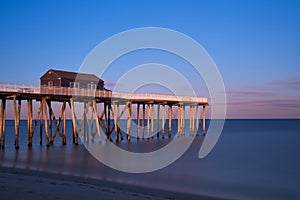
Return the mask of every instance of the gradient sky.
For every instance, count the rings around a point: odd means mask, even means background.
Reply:
[[[174,1],[154,1],[40,1],[36,1],[0,1],[0,64],[1,68],[0,82],[39,84],[39,77],[50,68],[74,71],[79,70],[81,63],[91,50],[102,41],[115,34],[129,29],[149,26],[169,28],[183,33],[193,38],[205,48],[217,65],[223,77],[228,99],[228,110],[227,117],[232,118],[300,118],[300,12],[300,1],[266,1],[234,1],[230,0],[218,1]],[[146,59],[141,59],[136,63],[150,62],[157,56],[151,51]],[[113,73],[104,77],[104,81],[113,83],[116,79]],[[187,74],[192,74],[192,71],[185,70],[184,65],[181,66]],[[197,88],[197,82],[191,82]]]

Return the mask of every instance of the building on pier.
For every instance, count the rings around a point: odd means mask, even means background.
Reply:
[[[46,90],[51,89],[54,87],[74,88],[83,89],[100,90],[104,90],[104,81],[95,75],[93,74],[89,74],[73,72],[59,70],[49,69],[44,75],[40,77],[40,85],[42,90]]]

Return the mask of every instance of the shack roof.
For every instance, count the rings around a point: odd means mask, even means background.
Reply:
[[[73,72],[58,70],[51,69],[47,71],[40,79],[42,79],[45,75],[53,73],[55,74],[62,79],[66,79],[75,81],[76,80],[87,80],[96,82],[103,81],[95,75],[93,74],[89,74],[83,73]]]

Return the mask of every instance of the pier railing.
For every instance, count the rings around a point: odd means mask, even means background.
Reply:
[[[6,83],[0,83],[0,92],[11,92],[25,94],[23,93],[30,94],[37,94],[60,95],[72,96],[87,97],[92,97],[109,98],[137,100],[151,100],[164,101],[187,102],[204,103],[208,103],[208,99],[206,97],[184,96],[180,96],[165,94],[143,93],[130,93],[113,91],[105,90],[98,90],[83,88],[58,87],[56,86],[48,87],[50,86],[40,86],[24,84]]]

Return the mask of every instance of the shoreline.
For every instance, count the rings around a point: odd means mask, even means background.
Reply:
[[[6,199],[16,199],[20,198],[25,200],[46,199],[51,199],[55,198],[62,199],[78,199],[87,198],[114,199],[177,199],[198,199],[211,200],[216,198],[205,196],[200,196],[189,194],[180,193],[163,190],[148,188],[124,184],[103,180],[68,175],[64,175],[47,172],[36,171],[32,170],[15,168],[4,167],[0,166],[0,195]]]

